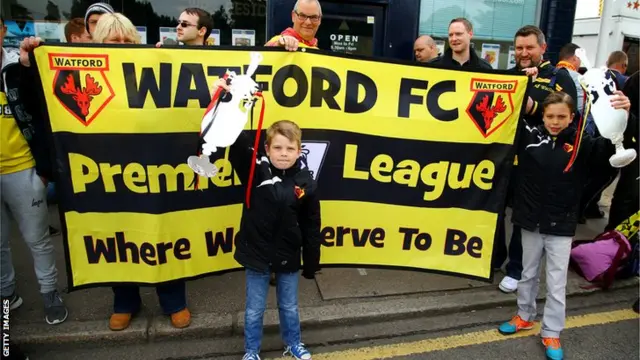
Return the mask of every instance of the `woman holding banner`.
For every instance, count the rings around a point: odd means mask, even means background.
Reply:
[[[94,43],[121,44],[141,44],[140,37],[135,27],[128,18],[119,13],[112,13],[101,16],[92,35]],[[177,328],[184,328],[190,325],[191,316],[186,303],[186,286],[183,279],[155,286],[156,290],[163,312],[171,317],[171,324]],[[141,308],[141,299],[138,285],[120,285],[111,287],[114,293],[114,310],[109,322],[109,328],[115,331],[124,330],[129,326],[132,318]],[[30,66],[28,54],[43,42],[41,38],[30,37],[24,40],[21,45],[21,63],[25,66]]]
[[[128,18],[119,13],[102,15],[93,34],[93,42],[98,43],[104,43],[141,44],[140,37],[135,27]],[[171,324],[177,328],[184,328],[190,325],[191,315],[186,305],[186,288],[184,280],[177,281],[156,286],[156,290],[163,312],[171,317]],[[125,329],[129,326],[132,316],[140,310],[141,300],[138,286],[113,286],[114,298],[114,312],[110,319],[109,325],[110,329],[115,331]]]

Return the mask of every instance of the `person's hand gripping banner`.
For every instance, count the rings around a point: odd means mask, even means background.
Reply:
[[[221,88],[217,89],[202,119],[199,152],[199,156],[190,156],[187,160],[188,165],[196,174],[206,177],[214,177],[218,171],[217,167],[208,158],[220,148],[227,148],[225,155],[225,161],[228,156],[228,147],[234,143],[246,125],[257,97],[261,95],[259,85],[251,78],[263,58],[262,53],[252,52],[250,65],[244,75],[237,75],[234,71],[229,72],[224,76],[229,88],[228,92]]]
[[[580,59],[583,66],[588,69],[581,80],[586,84],[591,104],[590,109],[595,123],[601,136],[610,140],[615,145],[616,153],[610,157],[610,164],[616,168],[621,168],[626,166],[633,162],[637,155],[635,149],[624,149],[623,144],[623,135],[627,125],[628,113],[625,109],[614,109],[610,100],[615,94],[616,87],[613,79],[605,67],[592,67],[587,57],[584,49],[577,49],[576,54]]]

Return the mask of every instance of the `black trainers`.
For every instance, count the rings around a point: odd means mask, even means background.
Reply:
[[[63,302],[60,296],[56,290],[45,294],[43,294],[44,302],[45,319],[48,324],[52,325],[59,324],[65,321],[68,316],[68,311]]]
[[[9,299],[9,308],[10,310],[14,310],[20,307],[23,303],[23,299],[15,292],[13,294],[6,298]]]

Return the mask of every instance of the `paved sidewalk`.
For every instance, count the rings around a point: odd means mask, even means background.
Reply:
[[[244,273],[236,272],[187,282],[189,308],[193,314],[192,326],[184,330],[172,329],[168,317],[162,315],[153,288],[142,288],[144,309],[127,331],[111,332],[107,326],[112,307],[112,293],[110,288],[95,288],[62,295],[70,311],[68,320],[61,325],[50,326],[45,323],[42,303],[33,269],[32,258],[14,228],[12,248],[18,279],[18,291],[26,303],[11,315],[11,341],[33,345],[78,344],[90,342],[137,342],[158,341],[162,339],[225,336],[242,334],[244,302]],[[515,294],[502,294],[496,289],[503,274],[497,274],[494,284],[490,284],[448,276],[406,271],[370,269],[324,269],[315,281],[301,278],[299,302],[303,327],[320,327],[408,318],[515,304]],[[278,321],[275,291],[271,289],[268,302],[268,310],[265,316],[266,331],[276,331]],[[591,238],[600,232],[607,220],[601,219],[580,226],[576,239]],[[66,278],[62,237],[54,236],[61,289],[66,286]],[[567,292],[569,297],[595,291],[581,289],[586,282],[571,272]],[[617,287],[637,286],[637,279],[616,283]],[[58,227],[57,209],[51,209],[51,223]],[[609,192],[603,198],[604,205],[609,202]]]

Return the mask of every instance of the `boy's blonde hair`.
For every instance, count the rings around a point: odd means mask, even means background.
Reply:
[[[266,144],[270,145],[273,138],[278,134],[286,137],[289,141],[294,142],[298,145],[299,149],[301,146],[301,130],[297,124],[292,121],[286,120],[281,120],[274,123],[267,129],[267,133]]]
[[[120,13],[113,13],[111,14],[105,14],[101,16],[92,35],[93,41],[95,43],[104,43],[111,35],[118,35],[131,40],[136,44],[140,44],[141,40],[140,36],[132,22],[126,17]]]

